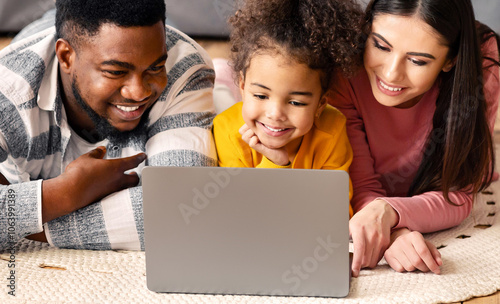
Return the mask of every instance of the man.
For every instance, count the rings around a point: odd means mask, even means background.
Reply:
[[[144,249],[142,209],[142,194],[138,174],[145,165],[208,166],[216,164],[216,155],[210,130],[213,114],[212,88],[214,75],[208,55],[192,40],[185,35],[165,25],[165,4],[163,0],[91,0],[83,2],[78,0],[56,0],[56,26],[16,42],[0,52],[0,169],[1,175],[0,198],[0,247],[8,248],[24,237],[48,242],[57,247],[88,249]]]

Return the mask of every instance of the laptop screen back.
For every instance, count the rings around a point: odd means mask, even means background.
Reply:
[[[342,297],[348,295],[350,275],[348,246],[349,192],[348,176],[344,171],[323,170],[192,167],[146,167],[142,173],[144,204],[146,267],[147,284],[149,289],[158,292],[181,293]]]

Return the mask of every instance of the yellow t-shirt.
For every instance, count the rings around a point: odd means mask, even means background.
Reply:
[[[242,139],[238,129],[245,123],[242,117],[242,102],[239,102],[215,117],[213,124],[213,131],[220,167],[226,167],[284,168],[315,169],[345,170],[347,173],[353,158],[353,152],[346,133],[346,119],[341,112],[328,104],[309,132],[304,135],[296,156],[289,166],[278,166],[264,156],[248,146]],[[352,185],[349,180],[349,198],[352,198]],[[350,214],[352,217],[352,209],[350,205]]]

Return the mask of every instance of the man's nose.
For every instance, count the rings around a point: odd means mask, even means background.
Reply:
[[[140,102],[146,99],[151,96],[152,92],[151,86],[147,80],[147,77],[143,77],[135,76],[127,83],[122,87],[121,91],[121,95],[126,99],[131,100],[136,102]]]

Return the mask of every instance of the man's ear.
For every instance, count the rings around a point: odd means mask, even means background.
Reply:
[[[74,48],[70,45],[68,41],[64,39],[59,39],[56,41],[55,52],[56,50],[56,55],[58,59],[61,70],[66,73],[69,74],[76,57],[76,54]]]
[[[447,62],[442,69],[443,72],[448,72],[455,66],[456,62],[456,57],[454,58],[447,61]]]

